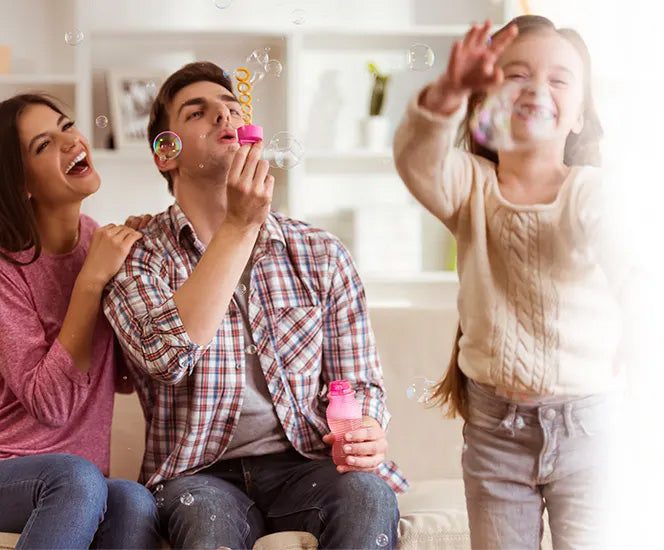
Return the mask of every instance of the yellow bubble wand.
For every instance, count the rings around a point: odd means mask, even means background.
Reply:
[[[240,104],[245,125],[237,129],[238,139],[241,145],[249,143],[255,143],[263,140],[263,127],[252,124],[252,119],[253,111],[251,89],[252,91],[251,76],[251,71],[245,67],[238,67],[235,72],[235,77],[237,81],[238,100]]]

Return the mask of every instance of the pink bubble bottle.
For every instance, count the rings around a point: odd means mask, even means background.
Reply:
[[[328,425],[335,438],[332,450],[332,454],[333,460],[336,465],[341,465],[345,464],[346,455],[343,451],[343,445],[346,443],[344,437],[346,433],[356,430],[362,427],[362,412],[360,404],[355,398],[355,393],[349,382],[345,380],[330,381],[328,394],[329,404],[327,408],[326,414]]]

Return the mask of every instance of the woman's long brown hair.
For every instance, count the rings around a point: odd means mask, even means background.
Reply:
[[[601,162],[600,149],[600,141],[603,131],[594,103],[592,89],[592,73],[590,56],[587,46],[579,34],[571,29],[557,29],[553,23],[545,17],[533,15],[525,15],[516,18],[495,33],[493,38],[515,23],[519,31],[518,37],[535,32],[555,32],[570,42],[579,54],[583,62],[584,110],[583,115],[584,123],[580,134],[570,133],[566,141],[564,155],[564,163],[569,166],[576,165],[588,165],[599,166]],[[460,416],[465,420],[469,419],[466,395],[467,378],[458,366],[459,344],[462,334],[460,323],[457,329],[450,361],[444,377],[435,387],[431,399],[432,406],[440,406],[445,410],[445,415],[451,418]],[[470,127],[470,119],[474,110],[486,96],[482,91],[470,94],[466,115],[460,127],[459,144],[468,151],[498,164],[498,156],[496,152],[485,147],[474,139]]]
[[[65,114],[51,97],[41,94],[19,94],[0,103],[0,258],[16,265],[27,265],[33,262],[40,256],[42,247],[34,212],[28,194],[17,121],[28,106],[38,104],[45,105],[60,114]],[[33,248],[32,258],[24,263],[13,257],[12,253],[22,252]]]

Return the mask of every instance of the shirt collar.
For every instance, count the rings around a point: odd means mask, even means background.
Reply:
[[[261,228],[254,250],[254,260],[267,253],[273,252],[278,254],[284,251],[286,247],[286,239],[282,227],[274,213],[270,212]],[[188,244],[192,244],[196,247],[201,246],[201,253],[204,252],[204,246],[197,237],[193,226],[180,206],[176,201],[170,208],[170,216],[174,231],[177,241],[180,246],[185,246],[185,240]]]

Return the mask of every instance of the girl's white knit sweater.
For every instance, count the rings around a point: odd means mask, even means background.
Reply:
[[[554,202],[547,204],[513,205],[500,194],[495,164],[485,159],[454,148],[454,139],[466,105],[449,117],[440,116],[420,107],[419,94],[411,101],[395,136],[394,151],[398,172],[416,198],[448,227],[457,239],[460,288],[458,306],[463,335],[460,343],[459,366],[465,374],[476,381],[513,391],[544,395],[582,395],[612,390],[616,384],[615,359],[621,336],[621,315],[618,298],[629,275],[630,264],[621,252],[627,249],[623,229],[613,216],[618,210],[612,207],[599,169],[587,166],[572,166]]]

